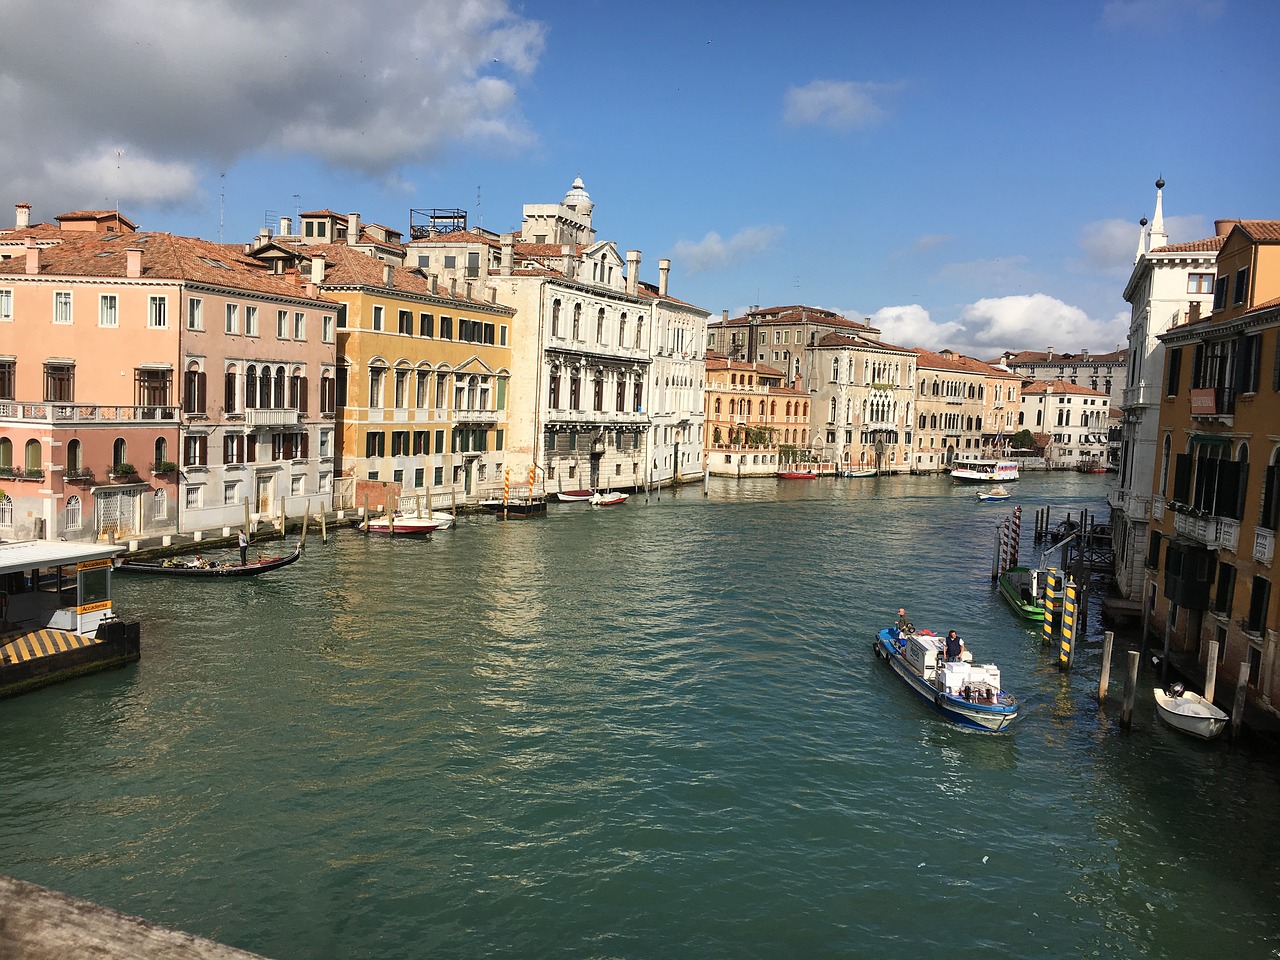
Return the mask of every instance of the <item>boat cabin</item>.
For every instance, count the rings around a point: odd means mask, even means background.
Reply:
[[[114,556],[125,549],[120,546],[47,541],[27,541],[0,544],[0,631],[54,629],[85,636],[95,636],[102,622],[112,619],[111,578]]]
[[[912,634],[908,636],[904,656],[909,665],[925,679],[932,679],[936,674],[939,657],[944,653],[942,637],[931,635]]]

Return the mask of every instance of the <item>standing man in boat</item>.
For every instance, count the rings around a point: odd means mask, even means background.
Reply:
[[[958,637],[957,632],[953,629],[948,632],[945,641],[945,659],[949,662],[961,661],[964,646],[964,641]]]
[[[241,566],[247,566],[247,551],[249,540],[243,528],[239,528],[238,533],[238,542]]]
[[[897,626],[900,634],[905,635],[909,634],[913,632],[913,627],[906,614],[905,608],[899,607]]]

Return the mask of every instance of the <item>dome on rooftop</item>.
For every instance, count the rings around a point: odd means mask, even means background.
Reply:
[[[582,214],[590,214],[593,208],[593,204],[580,177],[576,177],[570,189],[566,194],[562,204]]]

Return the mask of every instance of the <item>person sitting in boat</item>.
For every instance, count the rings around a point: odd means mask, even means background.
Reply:
[[[188,561],[188,566],[194,568],[203,568],[207,566],[206,562],[203,558],[201,554],[196,554],[195,557]]]
[[[945,659],[949,662],[956,662],[961,660],[964,648],[964,641],[958,637],[957,633],[954,629],[949,631],[945,639]]]

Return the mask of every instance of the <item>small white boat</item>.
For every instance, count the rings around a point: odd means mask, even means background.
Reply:
[[[628,494],[619,492],[611,492],[603,494],[597,493],[591,497],[590,502],[593,506],[614,506],[624,504],[628,498]]]
[[[363,532],[370,534],[396,536],[427,536],[441,527],[440,521],[421,517],[406,517],[393,515],[367,519],[359,528]]]
[[[595,496],[595,491],[588,489],[579,489],[575,490],[564,490],[558,491],[548,494],[548,498],[554,501],[564,503],[590,502],[593,496]]]
[[[843,473],[844,478],[859,478],[872,477],[876,476],[877,472],[876,468],[866,468],[864,469],[846,469]]]
[[[1003,485],[997,484],[996,486],[984,491],[978,492],[978,499],[981,501],[1002,501],[1010,498],[1011,494]]]
[[[1215,738],[1222,732],[1229,718],[1227,714],[1200,695],[1186,690],[1179,684],[1175,684],[1167,691],[1157,688],[1153,690],[1159,718],[1176,730],[1207,740]]]
[[[986,732],[1001,732],[1009,730],[1018,716],[1019,708],[1016,698],[1001,688],[1000,670],[993,664],[974,664],[967,650],[958,661],[944,661],[944,639],[928,630],[915,631],[910,625],[905,633],[896,626],[880,630],[873,647],[876,657],[885,661],[916,695],[925,701],[948,721],[970,729]]]

